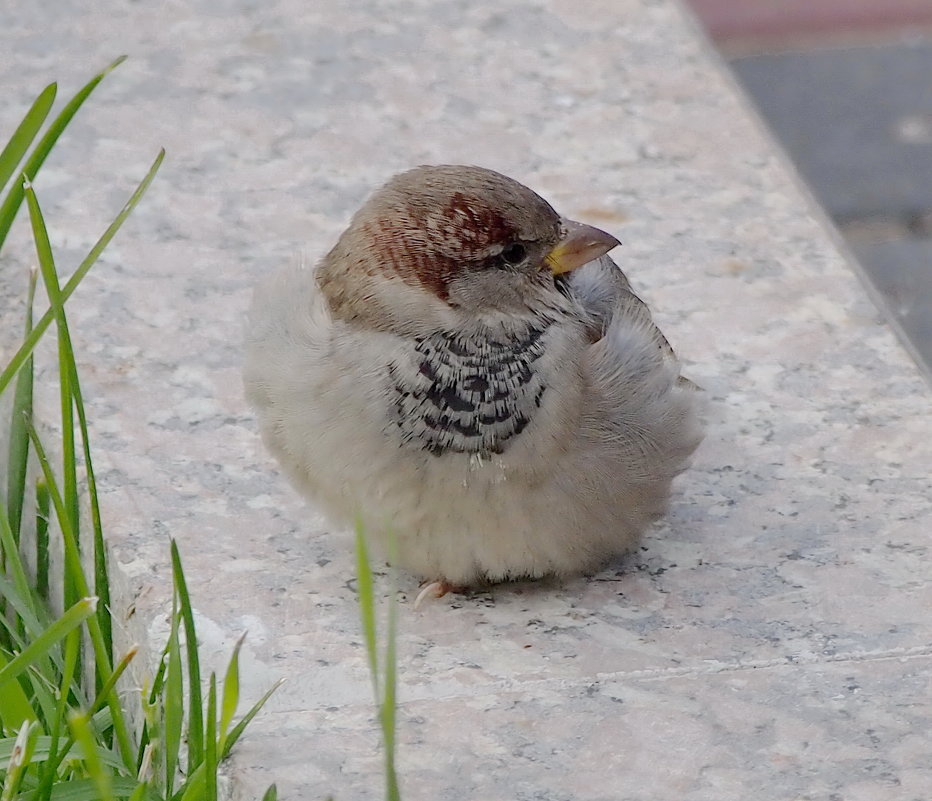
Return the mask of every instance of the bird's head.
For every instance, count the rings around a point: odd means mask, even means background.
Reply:
[[[566,303],[559,286],[562,275],[602,255],[619,243],[613,236],[593,227],[562,218],[545,200],[525,186],[494,171],[472,166],[422,166],[395,176],[367,200],[320,267],[317,278],[335,316],[382,328],[408,330],[462,323],[464,318],[492,319],[503,316],[525,316]]]

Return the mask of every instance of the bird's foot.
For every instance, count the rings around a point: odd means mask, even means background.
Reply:
[[[413,607],[416,611],[423,601],[429,597],[436,599],[440,598],[451,592],[456,592],[463,589],[444,580],[436,580],[426,582],[422,585],[414,601]]]

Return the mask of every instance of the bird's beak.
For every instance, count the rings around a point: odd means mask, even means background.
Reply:
[[[621,243],[613,236],[597,228],[570,220],[562,220],[565,232],[564,236],[544,259],[554,274],[561,274],[582,266],[603,255]]]

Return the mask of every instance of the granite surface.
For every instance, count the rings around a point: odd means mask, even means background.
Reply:
[[[123,636],[160,647],[169,588],[168,539],[181,544],[209,658],[217,666],[245,628],[244,690],[252,699],[279,677],[288,679],[238,747],[228,768],[234,798],[254,798],[274,779],[284,799],[381,798],[378,740],[358,622],[350,540],[295,496],[261,448],[239,382],[243,315],[255,280],[289,258],[320,256],[373,185],[412,163],[463,162],[498,168],[537,189],[565,214],[608,228],[625,242],[620,261],[711,402],[708,437],[678,487],[671,514],[632,555],[588,579],[507,586],[410,609],[415,579],[401,575],[400,763],[405,798],[586,800],[932,799],[932,568],[932,397],[809,199],[679,7],[666,0],[517,0],[509,4],[434,2],[97,2],[66,0],[51,17],[37,4],[0,4],[0,72],[5,90],[0,125],[8,131],[43,85],[58,78],[67,93],[121,52],[132,57],[100,86],[36,182],[62,268],[75,265],[164,146],[168,157],[150,193],[71,302],[72,330],[82,366],[121,604],[136,604]],[[18,288],[31,257],[22,225],[0,261],[3,354],[18,331]]]
[[[821,202],[839,226],[848,243],[884,299],[889,314],[904,336],[904,345],[914,350],[932,377],[932,133],[932,84],[924,78],[932,72],[932,38],[917,28],[912,35],[885,42],[882,33],[875,31],[880,40],[857,47],[822,47],[806,52],[761,53],[733,59],[729,64]],[[888,4],[875,4],[876,9],[891,10]]]

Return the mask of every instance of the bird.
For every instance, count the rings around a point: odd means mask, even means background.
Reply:
[[[244,367],[245,395],[255,411],[263,441],[297,489],[338,526],[357,524],[386,551],[391,537],[395,563],[426,581],[421,596],[515,580],[588,575],[633,548],[646,528],[667,511],[673,479],[686,468],[702,437],[700,389],[683,375],[673,350],[609,253],[620,241],[598,228],[562,217],[538,193],[500,173],[474,165],[417,166],[392,177],[359,208],[331,250],[315,266],[294,262],[258,283],[247,320]]]

